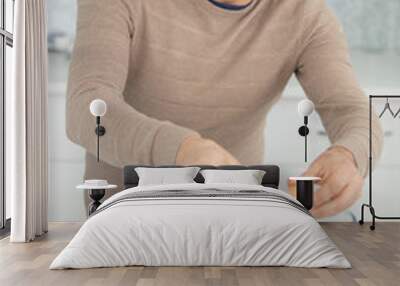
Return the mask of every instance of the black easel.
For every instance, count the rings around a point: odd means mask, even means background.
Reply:
[[[362,204],[361,211],[361,218],[359,221],[360,225],[364,224],[364,209],[365,207],[369,208],[370,212],[372,216],[372,224],[370,227],[371,230],[375,230],[375,219],[386,220],[399,220],[400,217],[385,217],[376,215],[375,208],[373,207],[372,194],[372,166],[373,164],[372,151],[372,103],[373,99],[381,99],[383,98],[388,100],[390,98],[400,98],[400,96],[390,95],[384,96],[386,95],[370,95],[369,98],[369,204]]]

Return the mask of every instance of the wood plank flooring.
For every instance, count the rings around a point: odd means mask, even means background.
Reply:
[[[383,286],[400,286],[400,223],[394,223],[378,222],[376,232],[369,231],[368,225],[360,226],[354,223],[322,223],[323,227],[352,263],[353,268],[348,270],[332,269],[311,269],[276,267],[139,267],[109,268],[82,270],[63,270],[51,271],[47,269],[51,262],[79,229],[80,223],[51,223],[49,233],[45,236],[30,244],[9,244],[8,238],[0,241],[0,286],[38,285],[67,286],[82,285],[125,285],[148,286],[179,286],[183,285],[204,286],[224,285],[229,286],[300,285],[344,285],[348,286],[355,285],[368,286],[372,285]]]

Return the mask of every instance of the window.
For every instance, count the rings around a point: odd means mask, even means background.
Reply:
[[[0,0],[0,230],[0,236],[7,231],[9,231],[10,213],[9,205],[10,199],[10,195],[6,192],[5,185],[4,174],[5,170],[4,166],[5,152],[5,122],[4,118],[5,112],[5,99],[7,94],[11,92],[11,81],[13,61],[12,57],[13,37],[14,7],[14,0]]]

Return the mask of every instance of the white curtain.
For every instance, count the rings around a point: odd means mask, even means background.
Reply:
[[[7,167],[6,180],[11,191],[11,233],[10,242],[27,242],[47,232],[47,131],[47,39],[46,0],[16,0],[15,5],[14,59],[13,86],[14,92],[8,100],[6,115],[6,161]]]

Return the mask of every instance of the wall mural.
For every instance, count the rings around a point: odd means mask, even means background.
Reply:
[[[83,192],[77,191],[74,187],[81,182],[84,170],[84,150],[67,139],[65,132],[65,106],[66,84],[76,25],[76,2],[69,0],[48,0],[49,79],[49,158],[50,162],[49,171],[49,219],[53,221],[79,221],[86,217],[83,196]],[[383,90],[400,94],[400,81],[398,77],[400,71],[400,0],[326,0],[335,12],[340,20],[348,39],[352,55],[352,61],[362,86],[367,93],[378,93]],[[297,135],[297,125],[291,126],[269,126],[268,137],[281,136],[286,136],[289,143],[275,142],[266,137],[266,152],[271,154],[265,160],[269,162],[275,162],[279,161],[282,168],[282,183],[290,176],[301,170],[304,166],[297,163],[302,160],[302,150],[293,150],[292,145],[282,146],[291,143],[302,142]],[[291,122],[300,122],[296,110],[298,101],[305,97],[296,81],[292,80],[284,94],[282,99],[269,116],[275,122],[282,122],[282,114],[289,114]],[[390,143],[387,152],[383,155],[385,163],[377,170],[376,181],[393,178],[395,173],[400,169],[400,158],[396,161],[389,156],[391,146],[398,146],[400,138],[395,131],[396,123],[391,121],[384,128]],[[315,131],[311,136],[310,151],[310,157],[315,156],[329,144],[317,115],[310,118],[310,123]],[[377,194],[376,202],[377,207],[385,205],[385,211],[400,213],[399,205],[392,204]],[[353,213],[348,212],[333,219],[341,220],[351,220],[354,214],[359,215],[359,203],[352,208]],[[283,154],[276,151],[284,149],[291,150]],[[394,202],[400,198],[398,194]]]

